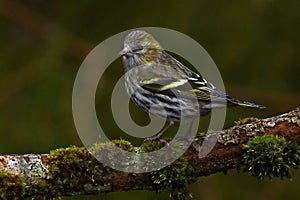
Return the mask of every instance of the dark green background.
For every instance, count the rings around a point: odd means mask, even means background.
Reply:
[[[35,0],[21,1],[1,0],[0,5],[0,140],[0,154],[17,153],[44,153],[56,148],[63,147],[73,144],[82,145],[76,132],[72,117],[71,100],[73,83],[78,69],[86,55],[98,44],[107,38],[122,31],[134,28],[152,26],[173,29],[188,35],[200,43],[209,53],[219,68],[228,93],[237,98],[256,102],[267,106],[266,110],[256,110],[235,108],[228,110],[225,127],[232,126],[237,118],[249,116],[267,117],[287,111],[299,106],[300,70],[299,52],[300,48],[300,1],[296,0],[283,1],[277,0],[227,1],[200,1],[192,0],[187,2],[179,1],[136,1],[135,3],[127,1],[47,1]],[[199,179],[199,183],[193,184],[190,188],[196,199],[273,199],[296,198],[299,194],[300,175],[298,171],[291,181],[287,180],[259,181],[249,175],[232,171],[227,175],[219,174]],[[109,101],[112,83],[122,75],[123,69],[119,58],[108,69],[97,92],[97,107],[99,117],[112,138],[119,138],[121,134],[108,113],[108,106],[103,105]],[[82,197],[73,199],[133,199],[168,199],[168,193],[156,195],[146,191],[107,194],[96,197]],[[132,112],[145,118],[133,105]]]

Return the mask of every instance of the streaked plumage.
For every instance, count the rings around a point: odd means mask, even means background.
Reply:
[[[200,114],[201,116],[208,114],[211,109],[216,108],[223,108],[229,105],[233,105],[245,107],[263,108],[263,106],[248,102],[236,100],[227,95],[208,82],[200,75],[192,71],[185,66],[165,51],[157,41],[149,34],[144,31],[137,30],[129,33],[125,39],[123,49],[120,53],[122,56],[125,69],[125,87],[133,102],[144,111],[148,113],[151,107],[151,114],[164,118],[164,113],[158,105],[162,106],[165,110],[167,114],[167,120],[172,123],[181,121],[181,116],[192,120]]]

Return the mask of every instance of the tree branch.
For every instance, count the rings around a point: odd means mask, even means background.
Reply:
[[[300,144],[300,107],[291,112],[265,119],[258,120],[253,122],[232,127],[223,131],[210,133],[203,136],[197,136],[183,156],[187,161],[195,170],[198,176],[205,176],[219,172],[225,172],[230,169],[239,167],[243,165],[243,146],[255,136],[268,135],[274,135],[283,136],[287,141],[291,141]],[[19,177],[24,180],[25,188],[22,195],[27,196],[43,195],[41,191],[46,191],[49,193],[50,188],[58,189],[55,187],[48,187],[55,182],[53,175],[49,174],[49,168],[53,163],[49,159],[48,154],[28,154],[24,155],[4,155],[0,156],[0,189],[5,187],[5,179],[1,175],[8,172],[13,175],[20,175]],[[101,178],[96,180],[92,179],[92,182],[88,182],[82,177],[84,173],[88,173],[88,169],[84,168],[75,185],[66,187],[64,184],[59,188],[61,195],[96,194],[106,192],[131,190],[148,189],[150,184],[146,185],[149,180],[149,173],[139,174],[135,174],[127,173],[111,169],[105,173],[101,174]],[[215,143],[213,142],[217,141],[212,150],[202,145],[203,141]],[[86,156],[81,156],[82,162],[87,162],[90,158]],[[28,190],[27,188],[39,188],[39,190],[33,189]],[[48,190],[40,190],[43,187],[48,188]],[[64,162],[73,162],[70,160],[64,160]],[[71,178],[73,172],[69,171]],[[160,189],[156,187],[155,190],[157,191]],[[75,174],[72,178],[76,179]],[[211,151],[207,155],[207,151]]]

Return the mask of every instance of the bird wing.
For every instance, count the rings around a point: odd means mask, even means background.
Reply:
[[[171,96],[176,96],[181,98],[185,98],[198,101],[203,103],[202,106],[203,109],[220,108],[226,107],[226,103],[231,106],[236,105],[244,107],[260,108],[264,108],[264,106],[245,101],[240,101],[233,98],[228,95],[224,92],[216,88],[214,85],[207,81],[200,75],[192,71],[166,52],[163,50],[162,55],[163,59],[159,60],[149,68],[150,70],[145,73],[150,78],[145,78],[141,79],[140,84],[142,88],[150,92],[160,94]]]
[[[210,83],[205,80],[202,76],[192,71],[185,66],[180,62],[166,52],[164,51],[162,54],[162,58],[154,63],[148,68],[150,70],[144,69],[144,74],[140,80],[140,84],[142,88],[151,92],[171,96],[178,96],[178,95],[182,98],[195,99],[195,98],[199,101],[204,101],[211,102],[211,98],[215,101],[219,100],[223,102],[226,97],[225,93],[219,90]]]

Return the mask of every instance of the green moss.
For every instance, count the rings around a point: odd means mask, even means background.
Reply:
[[[256,136],[243,147],[245,151],[243,155],[246,169],[250,171],[253,176],[256,176],[260,179],[276,177],[280,177],[282,180],[284,177],[291,178],[291,170],[299,167],[300,161],[300,148],[298,144],[288,141],[283,137],[276,136],[272,135],[264,135],[262,136]]]
[[[49,167],[48,179],[38,185],[26,189],[26,196],[35,199],[51,199],[67,193],[71,194],[84,191],[84,192],[89,194],[98,193],[102,190],[103,191],[109,190],[110,178],[113,175],[110,168],[99,162],[90,152],[93,150],[104,155],[108,155],[107,152],[114,144],[126,151],[134,152],[134,146],[129,142],[121,139],[119,140],[113,140],[113,145],[111,142],[107,143],[97,143],[89,150],[83,147],[70,146],[66,148],[62,148],[51,151],[48,157]]]
[[[237,121],[235,121],[235,124],[239,126],[240,125],[241,125],[253,122],[259,120],[258,118],[254,117],[245,117],[247,118],[242,118],[241,120],[241,118]]]
[[[159,170],[161,165],[162,166],[166,166],[171,164],[174,160],[178,159],[178,155],[180,155],[183,153],[182,150],[182,145],[180,145],[178,141],[173,140],[170,144],[169,146],[165,146],[165,144],[157,140],[153,141],[147,141],[142,144],[140,148],[140,150],[139,161],[144,164],[139,166],[142,168],[150,168],[153,170]],[[152,154],[145,154],[149,152],[155,152],[155,156]]]
[[[202,132],[197,132],[197,135],[195,136],[204,136],[208,133],[205,131],[200,131]]]
[[[0,199],[22,199],[23,196],[25,192],[25,182],[21,176],[22,175],[16,175],[3,171],[5,172],[0,172]]]
[[[127,164],[131,161],[130,157],[126,156],[126,153],[129,152],[135,152],[134,146],[129,142],[125,140],[121,139],[117,140],[112,140],[111,142],[101,143],[95,143],[89,150],[93,156],[97,158],[101,158],[101,160],[105,163],[109,163],[111,167],[118,169],[121,169],[130,166]],[[119,147],[121,149],[127,151],[125,152],[123,151],[116,151],[115,146]]]
[[[55,199],[56,196],[57,198],[60,194],[57,190],[57,186],[53,182],[45,180],[37,185],[29,186],[31,187],[26,187],[25,194],[26,192],[25,199],[38,200],[42,200]]]
[[[104,185],[108,183],[107,177],[110,172],[110,169],[99,162],[90,154],[88,150],[83,147],[69,146],[71,147],[58,149],[50,152],[48,159],[50,164],[49,167],[49,176],[52,181],[56,189],[56,192],[62,190],[66,193],[66,191],[83,191],[86,184],[90,184],[94,186],[100,185],[100,186]],[[103,176],[106,177],[103,180]]]
[[[135,152],[134,146],[128,141],[127,141],[123,139],[118,139],[120,140],[112,140],[112,144],[113,143],[118,147],[129,152]]]
[[[130,142],[123,139],[118,139],[120,140],[112,140],[111,142],[101,143],[96,143],[89,149],[90,151],[93,155],[99,153],[99,151],[108,150],[113,150],[112,147],[116,146],[122,149],[123,150],[130,152],[135,152],[135,148],[134,147]]]
[[[140,147],[141,153],[144,153],[156,151],[164,147],[165,145],[165,144],[157,140],[152,140],[154,141],[145,141]],[[168,140],[169,142],[169,139]]]
[[[191,183],[196,181],[197,173],[197,172],[194,168],[189,165],[187,161],[184,157],[180,157],[179,159],[174,162],[170,165],[160,170],[152,172],[149,174],[149,178],[147,183],[146,184],[148,189],[157,193],[165,190],[169,190],[171,198],[180,200],[182,199],[186,199],[192,195],[187,191],[187,186]]]
[[[167,166],[159,170],[155,171],[149,173],[149,178],[146,183],[146,188],[157,193],[165,190],[169,190],[170,196],[174,199],[187,199],[191,194],[187,190],[187,186],[191,183],[196,181],[197,171],[191,166],[190,166],[185,157],[182,156],[170,165]],[[161,149],[166,145],[158,141],[146,141],[141,146],[141,153],[152,152]],[[168,147],[169,153],[172,152],[178,157],[178,151],[177,147],[180,146],[175,144],[174,147]],[[160,158],[162,159],[156,158],[156,161],[166,159],[163,152]]]

